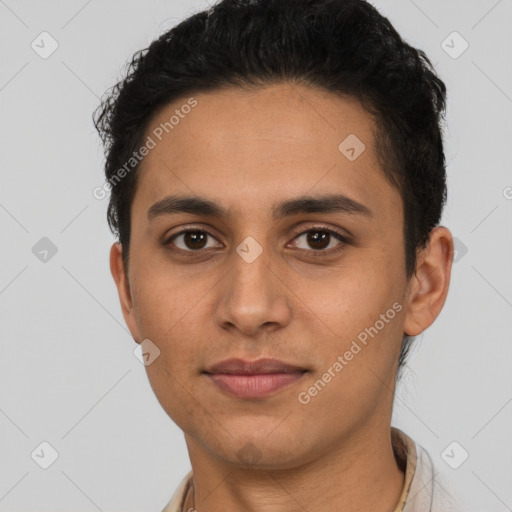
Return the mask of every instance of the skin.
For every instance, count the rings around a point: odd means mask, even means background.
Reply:
[[[389,435],[397,366],[403,332],[417,336],[432,324],[442,309],[448,292],[453,254],[451,231],[441,226],[433,229],[428,247],[419,252],[415,275],[405,278],[402,202],[398,191],[385,179],[376,156],[373,119],[356,100],[300,85],[280,84],[258,89],[219,90],[193,95],[199,104],[144,158],[131,211],[132,225],[128,276],[123,267],[122,246],[112,245],[110,263],[125,320],[136,343],[149,338],[162,352],[146,369],[150,383],[164,410],[184,432],[194,476],[195,510],[213,512],[249,511],[268,512],[328,511],[337,510],[389,512],[395,510],[405,479],[395,460]],[[308,369],[300,381],[263,399],[238,399],[224,393],[202,373],[208,366],[233,356],[249,360],[271,357]],[[304,195],[321,195],[341,192],[370,209],[373,216],[342,212],[304,213],[276,220],[271,215],[272,204]],[[397,301],[403,308],[306,406],[298,401],[298,394],[313,385],[351,345],[359,333],[376,322]],[[170,195],[202,195],[229,210],[227,219],[188,213],[162,214],[149,221],[147,211],[156,202]],[[164,242],[187,226],[211,233],[199,250],[183,236],[174,239],[175,251]],[[367,147],[355,161],[349,161],[337,148],[349,134],[355,134]],[[333,237],[320,248],[308,243],[307,233],[320,231],[330,228],[352,237],[348,244]],[[248,235],[255,239],[264,252],[249,264],[235,250]],[[187,102],[185,98],[163,108],[153,117],[147,134]],[[242,461],[239,451],[251,443],[253,459]],[[191,494],[184,509],[193,506]]]

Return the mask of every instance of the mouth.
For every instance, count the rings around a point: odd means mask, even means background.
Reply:
[[[235,397],[248,399],[263,398],[289,387],[301,380],[309,370],[274,359],[262,359],[254,361],[245,361],[241,359],[229,359],[213,366],[203,373],[223,392]]]

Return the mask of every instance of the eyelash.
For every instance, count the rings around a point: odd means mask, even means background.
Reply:
[[[320,257],[327,254],[328,255],[336,254],[344,249],[346,245],[350,243],[350,241],[346,236],[339,232],[325,226],[314,226],[298,233],[294,235],[293,240],[301,236],[311,232],[325,232],[335,237],[340,243],[334,248],[328,250],[322,249],[317,250],[309,249],[311,250],[302,249],[302,251],[306,251],[313,257]],[[204,229],[194,228],[188,228],[174,234],[165,241],[164,241],[163,245],[170,246],[173,240],[179,236],[189,233],[203,233],[215,239],[213,235]],[[188,250],[178,248],[176,249],[170,249],[174,252],[183,254],[184,253],[190,253],[193,255],[199,255],[208,249]]]

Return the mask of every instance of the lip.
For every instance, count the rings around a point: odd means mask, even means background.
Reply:
[[[300,380],[307,371],[306,369],[274,359],[262,359],[254,361],[245,361],[241,359],[228,359],[210,367],[205,373],[214,384],[223,391],[238,398],[262,398],[288,387]]]
[[[276,359],[264,358],[253,361],[248,361],[238,358],[232,358],[220,362],[208,368],[205,373],[214,374],[249,375],[283,373],[294,373],[303,372],[305,368],[289,364]]]

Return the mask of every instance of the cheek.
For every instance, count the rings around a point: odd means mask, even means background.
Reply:
[[[374,325],[384,315],[385,324],[379,323],[378,330],[388,330],[389,324],[398,324],[401,320],[400,312],[404,307],[403,303],[406,286],[404,277],[400,275],[391,266],[385,267],[381,262],[381,268],[363,265],[334,270],[322,280],[318,279],[309,282],[301,291],[301,299],[310,309],[330,330],[334,334],[339,333],[343,339],[356,336],[359,332]],[[401,305],[393,307],[396,302]]]
[[[162,275],[157,276],[148,276],[137,285],[136,298],[137,321],[142,336],[151,340],[160,350],[159,355],[146,369],[150,385],[162,407],[173,421],[181,428],[185,428],[192,417],[198,414],[198,406],[195,391],[192,386],[197,375],[199,362],[198,355],[198,343],[203,337],[200,330],[205,312],[205,303],[201,301],[200,291],[192,286],[182,288],[182,283]],[[200,418],[193,421],[200,422]]]
[[[320,370],[327,372],[341,355],[343,368],[336,376],[343,374],[342,378],[333,379],[350,395],[371,391],[373,384],[378,386],[379,378],[387,383],[392,382],[394,373],[398,360],[403,333],[403,325],[405,308],[404,297],[405,282],[400,283],[400,277],[393,278],[392,270],[387,274],[375,268],[344,273],[337,279],[331,279],[329,286],[311,286],[308,305],[313,313],[307,323],[314,322],[317,327],[322,329],[326,340],[323,351],[324,367]]]
[[[160,357],[155,360],[152,364],[146,367],[149,382],[156,397],[163,409],[172,420],[181,428],[185,430],[190,430],[191,425],[197,429],[205,420],[199,412],[199,403],[197,393],[190,387],[190,383],[187,375],[182,371],[186,364],[180,363],[181,352],[179,348],[175,349],[169,346],[162,351]]]
[[[383,315],[356,314],[350,321],[339,320],[337,332],[344,333],[337,337],[331,336],[329,340],[325,340],[326,349],[323,355],[324,363],[305,385],[298,391],[303,394],[296,397],[306,414],[316,417],[324,416],[327,423],[334,426],[350,423],[354,428],[367,422],[369,417],[380,407],[383,411],[392,399],[395,374],[401,342],[401,316],[400,305],[396,302],[382,309]],[[382,311],[378,307],[374,311]]]
[[[133,277],[132,295],[135,313],[140,331],[146,337],[164,341],[173,337],[173,333],[195,325],[190,319],[195,317],[201,308],[201,298],[208,292],[208,280],[190,280],[185,278],[182,271],[176,266],[165,265],[157,261],[152,261],[149,257],[145,259],[145,265],[134,268]]]

